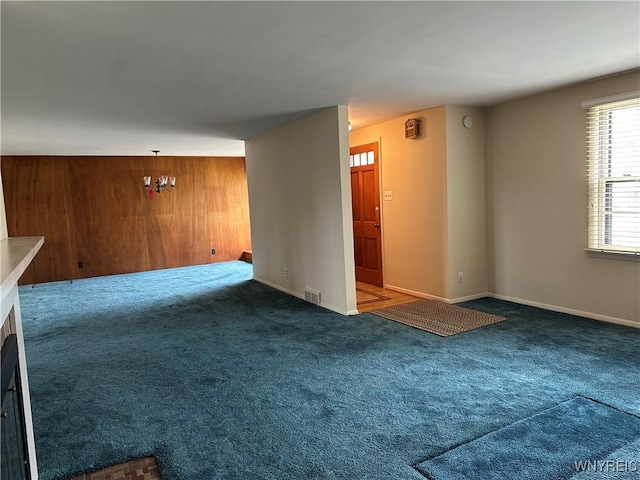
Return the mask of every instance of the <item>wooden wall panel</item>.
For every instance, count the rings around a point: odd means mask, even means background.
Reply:
[[[84,267],[75,266],[73,278],[81,278],[149,270],[149,261],[144,239],[146,234],[145,224],[133,221],[128,217],[122,217],[112,216],[107,223],[99,219],[92,218],[87,221],[79,221],[75,223],[79,226],[76,233],[77,255],[77,261],[82,263]]]
[[[250,244],[250,231],[243,227],[249,224],[249,210],[242,208],[243,199],[249,197],[246,182],[246,172],[245,163],[234,162],[232,158],[215,158],[215,165],[211,166],[202,172],[206,182],[208,195],[207,204],[210,212],[222,212],[222,215],[214,215],[209,217],[210,239],[211,247],[216,249],[215,257],[219,261],[225,261],[240,257],[245,249],[240,248],[241,244]],[[226,242],[228,236],[238,239],[237,242]]]
[[[75,226],[76,255],[75,278],[90,277],[104,275],[149,270],[148,252],[146,246],[146,231],[144,221],[138,220],[145,212],[146,206],[142,184],[142,174],[134,159],[129,157],[97,157],[93,158],[71,157],[69,160],[72,207],[71,213]],[[83,267],[79,268],[76,262],[82,262]]]
[[[196,263],[205,263],[223,261],[216,255],[211,255],[211,249],[212,247],[209,234],[211,221],[217,215],[223,213],[209,210],[207,201],[209,193],[207,184],[204,180],[209,169],[217,168],[216,158],[194,158],[192,166],[192,174],[185,180],[189,182],[186,188],[193,190],[194,202],[201,208],[193,208],[190,213],[193,241],[190,254],[192,255]],[[239,244],[243,244],[242,239],[228,236],[230,243]],[[244,165],[245,161],[237,162]],[[248,210],[248,195],[247,197],[247,212]],[[246,177],[243,182],[246,184]]]
[[[243,158],[222,157],[22,157],[3,156],[1,165],[6,203],[9,236],[45,235],[45,246],[24,275],[21,283],[35,283],[200,264],[241,258],[243,251],[251,248],[245,163]],[[149,198],[142,185],[142,175],[151,175],[155,178],[164,173],[177,176],[176,190]],[[216,255],[211,255],[211,248],[216,248]],[[82,262],[83,268],[78,268],[78,262]]]
[[[2,169],[8,232],[10,236],[26,236],[47,234],[45,244],[21,278],[21,284],[27,284],[69,278],[68,274],[75,267],[75,238],[73,217],[68,215],[71,204],[68,169],[65,161],[57,157],[30,157],[28,165],[20,162],[18,157],[2,157]]]
[[[206,166],[210,162],[206,159],[190,157],[178,158],[160,158],[158,164],[154,168],[154,175],[165,174],[177,177],[176,189],[170,192],[164,192],[148,203],[149,207],[162,206],[162,210],[146,216],[147,241],[152,269],[173,267],[194,264],[202,264],[211,262],[207,225],[205,211],[205,205],[202,200],[203,186],[195,168],[195,163],[202,163]],[[198,217],[205,217],[205,222],[198,221]]]
[[[228,215],[229,226],[228,230],[237,241],[234,246],[234,250],[230,254],[230,258],[243,253],[246,249],[239,246],[245,244],[251,245],[251,236],[250,229],[246,227],[250,224],[250,220],[249,209],[244,207],[245,201],[248,207],[248,186],[246,180],[247,175],[245,162],[232,162],[226,170],[230,176],[228,180],[228,204],[229,208]]]

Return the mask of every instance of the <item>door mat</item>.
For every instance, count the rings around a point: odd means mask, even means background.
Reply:
[[[374,310],[370,313],[416,328],[441,336],[449,336],[506,320],[506,317],[494,315],[458,306],[430,300],[418,300],[411,302]]]

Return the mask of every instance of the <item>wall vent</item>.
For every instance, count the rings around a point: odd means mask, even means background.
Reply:
[[[306,287],[304,291],[305,293],[305,299],[306,301],[319,306],[321,302],[321,292],[313,289],[307,288]]]

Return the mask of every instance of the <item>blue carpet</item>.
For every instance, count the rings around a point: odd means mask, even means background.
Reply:
[[[493,299],[471,301],[464,306],[508,317],[507,321],[447,338],[440,337],[368,314],[344,317],[252,281],[251,264],[226,263],[97,278],[20,288],[38,460],[41,480],[62,479],[76,472],[102,467],[149,454],[155,455],[165,480],[252,479],[292,480],[307,479],[425,480],[414,465],[581,394],[635,415],[640,415],[640,330],[556,313]],[[619,454],[625,459],[638,453],[633,444]],[[526,451],[526,442],[516,440],[515,450]]]
[[[597,470],[632,470],[639,467],[631,462],[639,459],[631,457],[620,458],[620,465],[598,464],[594,462],[605,460],[609,454],[640,439],[640,418],[636,417],[583,397],[577,397],[492,433],[448,451],[441,455],[418,464],[416,468],[428,478],[438,480],[509,480],[516,478],[531,480],[562,480],[571,478],[582,470],[590,470],[594,473],[606,473]]]

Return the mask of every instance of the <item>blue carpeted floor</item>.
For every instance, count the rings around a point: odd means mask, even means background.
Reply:
[[[571,478],[582,471],[598,474],[617,473],[638,473],[637,456],[631,456],[621,450],[640,441],[640,418],[592,400],[579,396],[570,399],[532,416],[455,448],[417,465],[417,469],[428,477],[443,480],[509,480],[515,477],[530,480],[547,480]],[[610,459],[618,464],[616,466],[600,463]]]
[[[154,453],[165,480],[178,479],[310,479],[425,480],[414,465],[581,394],[634,415],[640,415],[640,330],[588,320],[491,299],[468,302],[465,306],[509,317],[505,322],[446,338],[439,337],[368,314],[345,318],[252,281],[250,265],[237,262],[20,287],[40,478],[48,480]],[[624,454],[637,456],[637,443]]]

